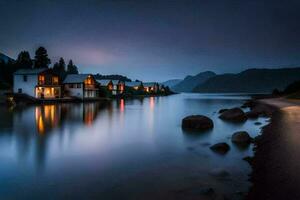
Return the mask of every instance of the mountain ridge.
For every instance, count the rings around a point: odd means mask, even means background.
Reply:
[[[300,80],[300,67],[295,67],[291,68],[278,68],[274,69],[266,68],[252,68],[248,69],[236,74],[232,73],[223,74],[214,76],[202,83],[197,85],[191,92],[202,92],[213,93],[222,92],[226,93],[231,92],[251,92],[255,93],[259,92],[266,93],[272,92],[275,88],[281,90],[285,88],[289,84],[295,81]]]

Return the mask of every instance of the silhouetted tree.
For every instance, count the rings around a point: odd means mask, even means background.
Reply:
[[[60,58],[58,63],[56,62],[53,67],[53,71],[56,73],[63,79],[65,78],[66,72],[65,68],[66,68],[65,62],[63,58]]]
[[[16,61],[16,67],[19,69],[31,69],[33,64],[32,59],[31,60],[30,55],[28,51],[21,51],[18,56],[17,60]]]
[[[40,47],[36,50],[35,55],[35,59],[34,68],[44,68],[44,67],[48,68],[51,63],[50,59],[48,57],[47,51],[44,47]]]
[[[74,61],[70,60],[67,66],[67,74],[78,74],[79,73],[78,70],[77,66],[73,64],[73,62]]]

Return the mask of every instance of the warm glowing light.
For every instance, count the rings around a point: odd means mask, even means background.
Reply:
[[[120,91],[123,91],[124,89],[124,85],[122,83],[120,86]]]
[[[125,106],[125,104],[124,99],[121,99],[120,102],[120,111],[123,112],[124,112]]]
[[[93,104],[88,104],[84,105],[84,123],[89,126],[90,124],[91,126],[95,118],[95,109]]]
[[[47,129],[50,130],[58,125],[58,120],[59,122],[58,116],[59,118],[58,113],[56,113],[55,105],[43,105],[45,106],[37,107],[35,109],[35,114],[36,124],[37,130],[39,134],[44,134]]]
[[[150,97],[150,101],[149,99],[150,105],[150,109],[153,110],[155,106],[154,97]]]
[[[53,76],[52,79],[52,84],[59,84],[59,80],[57,76]]]
[[[40,86],[41,85],[45,84],[45,76],[43,75],[39,75],[38,78]]]

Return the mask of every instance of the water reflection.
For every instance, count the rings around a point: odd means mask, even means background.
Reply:
[[[0,124],[0,131],[2,136],[8,127],[14,130],[9,132],[10,134],[14,134],[16,143],[15,148],[20,159],[23,160],[31,154],[33,153],[38,166],[42,166],[46,159],[45,157],[47,153],[47,140],[51,137],[53,130],[56,130],[56,134],[64,134],[64,124],[75,124],[80,127],[80,123],[86,126],[91,126],[96,120],[101,110],[107,104],[99,103],[86,103],[82,104],[62,104],[40,105],[24,108],[17,108],[13,111],[1,107],[2,112],[5,117]]]
[[[228,108],[241,105],[241,99],[205,96],[196,94],[132,99],[119,99],[105,105],[100,103],[42,105],[16,109],[12,111],[1,109],[4,117],[0,122],[0,158],[2,162],[0,168],[0,197],[6,192],[8,199],[21,199],[21,197],[28,199],[34,195],[35,199],[41,199],[50,193],[57,199],[93,198],[112,199],[123,196],[123,199],[144,199],[145,195],[154,194],[148,198],[155,199],[157,191],[171,191],[187,184],[192,184],[187,177],[197,181],[194,185],[199,186],[198,181],[207,183],[218,191],[225,193],[232,191],[247,189],[248,165],[241,159],[249,155],[251,148],[241,151],[230,142],[230,136],[237,131],[247,131],[253,136],[258,133],[259,127],[254,125],[254,121],[249,120],[244,124],[233,124],[222,121],[218,117],[217,111],[222,108]],[[190,114],[204,114],[213,119],[215,126],[213,130],[199,135],[185,134],[181,129],[181,119]],[[214,167],[221,167],[230,172],[233,179],[231,184],[225,184],[217,181],[207,174]],[[209,150],[210,145],[218,142],[227,142],[232,148],[226,156],[219,156]],[[23,193],[19,193],[21,187],[26,187]],[[129,193],[133,196],[123,195]]]

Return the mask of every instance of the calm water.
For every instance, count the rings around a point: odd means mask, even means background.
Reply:
[[[32,198],[30,199],[79,198],[91,199],[99,197],[106,199],[120,198],[125,199],[148,199],[161,198],[168,199],[199,196],[198,190],[207,187],[213,187],[218,193],[231,194],[238,191],[247,191],[249,184],[247,180],[250,167],[242,158],[252,154],[251,146],[243,150],[230,143],[230,137],[234,131],[247,130],[253,137],[260,132],[260,126],[255,126],[253,119],[241,124],[233,124],[224,122],[218,119],[217,111],[222,108],[228,108],[240,105],[249,96],[235,95],[216,95],[180,94],[167,97],[155,97],[131,100],[117,100],[107,105],[97,103],[48,105],[9,109],[1,106],[0,137],[0,199]],[[213,119],[215,126],[213,130],[199,135],[190,135],[181,130],[181,118],[191,114],[205,114]],[[229,143],[231,150],[224,157],[210,151],[209,145],[224,141]],[[223,169],[229,172],[229,176],[220,178],[211,175],[211,169]],[[265,118],[258,121],[264,122]]]

